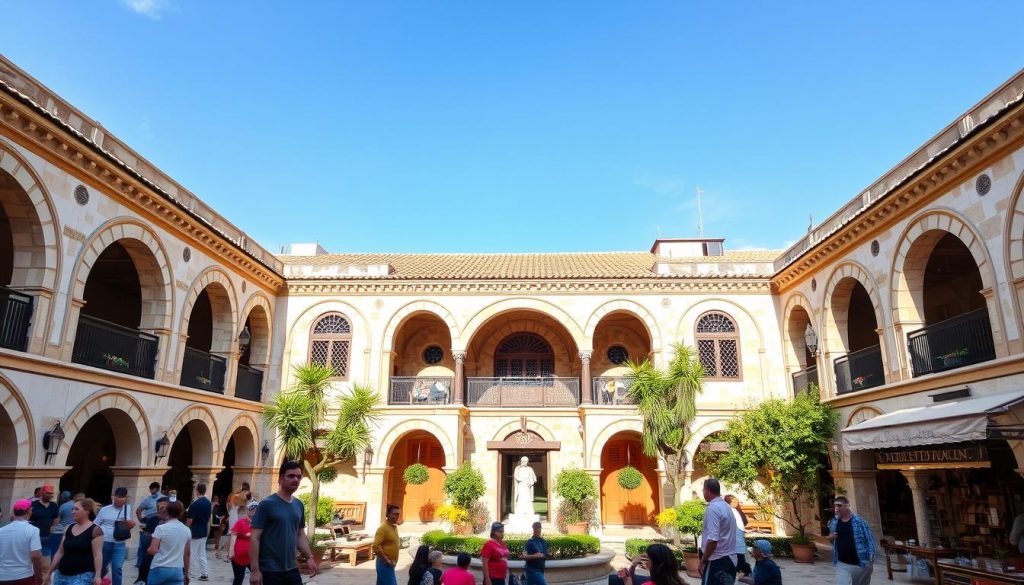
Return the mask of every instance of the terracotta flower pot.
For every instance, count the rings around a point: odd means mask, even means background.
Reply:
[[[687,575],[694,578],[700,578],[701,576],[698,570],[700,561],[699,554],[694,552],[683,552],[684,560],[684,566]]]
[[[798,563],[805,563],[809,564],[815,562],[815,556],[816,548],[814,544],[804,544],[790,543],[790,546],[793,552],[794,561]]]
[[[568,523],[566,525],[566,533],[572,535],[587,534],[589,526],[589,522],[583,521],[584,522]]]

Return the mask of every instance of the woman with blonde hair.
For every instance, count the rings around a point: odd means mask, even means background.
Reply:
[[[43,579],[43,583],[55,585],[99,585],[101,580],[103,533],[102,529],[94,523],[98,506],[92,499],[84,498],[74,502],[72,509],[73,522],[64,532],[61,542]]]

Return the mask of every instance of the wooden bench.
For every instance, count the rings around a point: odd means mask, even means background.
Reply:
[[[334,504],[334,513],[340,515],[345,522],[342,524],[336,524],[332,522],[331,528],[343,526],[347,526],[350,531],[364,530],[365,526],[366,502],[335,501]]]
[[[775,535],[775,519],[771,514],[755,505],[741,504],[740,508],[746,516],[748,521],[747,527],[747,533],[748,537],[754,534]]]
[[[339,554],[348,556],[349,565],[353,567],[357,565],[358,558],[361,554],[365,554],[368,560],[372,560],[374,556],[372,549],[372,541],[368,540],[356,542],[351,542],[336,540],[329,547],[330,555],[330,559],[333,563]]]

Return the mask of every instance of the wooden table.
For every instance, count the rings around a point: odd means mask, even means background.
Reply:
[[[936,564],[938,585],[1024,585],[1024,572],[1008,572],[988,565],[986,561],[985,568],[962,566],[949,561],[943,561]]]
[[[924,558],[929,559],[932,566],[937,568],[937,561],[941,558],[954,558],[956,555],[956,550],[951,548],[937,547],[923,547],[891,544],[883,540],[882,546],[886,553],[886,562],[887,576],[890,581],[893,580],[893,572],[891,560],[893,554],[910,554],[917,558]]]
[[[334,563],[337,554],[348,555],[349,564],[353,567],[356,566],[359,554],[365,553],[368,560],[372,560],[374,556],[372,549],[372,541],[367,540],[365,541],[354,541],[350,542],[342,541],[337,541],[329,547],[330,555],[330,560]]]

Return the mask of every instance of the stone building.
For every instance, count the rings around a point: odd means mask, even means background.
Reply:
[[[570,465],[586,469],[601,485],[600,522],[603,526],[648,524],[665,503],[664,470],[640,452],[641,420],[626,401],[625,359],[666,363],[674,343],[695,346],[709,373],[688,453],[692,462],[733,414],[766,397],[787,397],[813,383],[842,414],[832,462],[832,477],[879,533],[928,540],[962,538],[979,547],[991,546],[1021,507],[1024,415],[1021,289],[1024,285],[1024,102],[1024,74],[1014,77],[786,251],[731,251],[721,239],[660,239],[648,251],[544,254],[333,254],[310,244],[271,254],[80,111],[9,62],[0,59],[0,209],[0,424],[0,507],[47,479],[103,497],[115,482],[141,491],[152,480],[186,490],[195,479],[215,483],[215,492],[247,478],[261,495],[269,492],[278,449],[258,414],[267,397],[290,383],[290,368],[313,360],[332,365],[337,375],[332,391],[341,395],[357,383],[372,385],[382,396],[374,446],[322,490],[340,500],[367,502],[367,524],[379,522],[386,502],[399,503],[406,523],[432,522],[446,473],[468,460],[484,473],[491,517],[503,518],[511,508],[511,470],[524,454],[538,477],[534,508],[553,520],[553,476]],[[627,464],[642,470],[644,484],[628,493],[617,486],[614,473]],[[405,485],[401,472],[416,461],[430,468],[430,480],[421,486]],[[694,485],[707,474],[696,462],[684,479]]]

